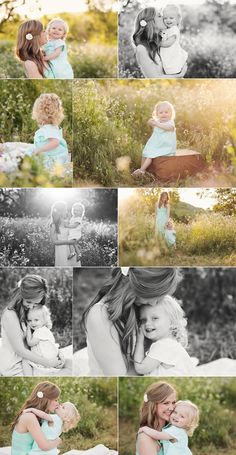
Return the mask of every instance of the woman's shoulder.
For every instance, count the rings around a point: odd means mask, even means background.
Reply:
[[[137,435],[136,448],[137,446],[137,452],[149,450],[150,446],[155,447],[156,447],[156,442],[151,437],[146,434],[142,432]]]
[[[140,45],[139,43],[136,47],[136,54],[141,55],[139,56],[144,55],[148,55],[148,53],[147,49],[144,45],[140,43]]]
[[[27,60],[23,62],[24,66],[25,66],[26,70],[33,69],[38,69],[36,63],[34,61],[30,60]]]
[[[94,304],[90,309],[87,316],[87,322],[89,322],[98,321],[98,318],[103,319],[108,319],[108,316],[105,304],[104,303],[104,299],[101,299],[101,300]]]
[[[4,322],[8,322],[19,321],[18,317],[15,311],[8,308],[5,308],[5,310],[3,312],[1,320],[4,325]]]
[[[30,412],[26,412],[28,413],[22,413],[19,417],[17,424],[19,424],[27,426],[27,425],[38,421],[37,418],[34,413]]]

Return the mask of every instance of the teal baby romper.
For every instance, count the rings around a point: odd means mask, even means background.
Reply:
[[[50,60],[50,65],[55,78],[58,79],[74,79],[73,70],[67,58],[67,49],[65,41],[61,39],[56,39],[58,40],[51,40],[46,43],[43,48],[46,55],[47,56],[55,52],[55,50],[59,48],[59,47],[62,48],[60,55],[54,59]]]
[[[168,211],[167,207],[157,207],[156,216],[156,232],[164,236],[165,234],[165,226],[168,221]]]
[[[153,132],[151,136],[147,142],[145,146],[142,154],[144,158],[154,158],[162,156],[171,156],[176,154],[176,131],[165,131],[158,127],[154,127]],[[169,121],[165,123],[169,125],[174,126],[174,121]]]
[[[164,455],[192,455],[191,451],[188,447],[188,436],[185,430],[172,425],[171,424],[168,428],[164,429],[163,430],[178,440],[178,442],[172,443],[170,441],[166,441],[162,440],[163,449]]]
[[[49,139],[59,139],[59,145],[52,150],[43,152],[38,156],[43,156],[44,162],[44,166],[49,170],[53,168],[57,164],[66,165],[69,161],[68,149],[66,142],[63,138],[62,133],[62,129],[55,125],[43,125],[40,129],[36,131],[34,138],[34,145],[28,150],[25,155],[32,156],[35,150],[49,143]]]
[[[176,231],[173,229],[165,229],[165,233],[164,236],[166,241],[169,246],[174,246],[176,242]]]
[[[44,435],[47,440],[53,440],[59,437],[62,431],[62,423],[63,423],[61,419],[58,415],[54,414],[50,414],[53,420],[53,425],[49,425],[48,421],[44,420],[41,426],[41,429]],[[56,448],[46,451],[41,450],[36,443],[35,441],[32,448],[29,452],[28,455],[57,455],[59,452],[57,448]]]
[[[33,445],[34,440],[31,434],[29,433],[20,433],[15,430],[13,430],[12,437],[12,442],[11,455],[27,455],[31,449]]]

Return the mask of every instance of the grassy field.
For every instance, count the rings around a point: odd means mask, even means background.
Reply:
[[[233,187],[236,183],[236,139],[235,135],[236,95],[236,82],[231,80],[177,80],[107,81],[80,81],[75,82],[73,86],[73,114],[74,150],[73,160],[74,166],[74,186],[88,186],[150,187],[161,186],[162,182],[156,181],[152,175],[148,174],[143,178],[132,177],[131,172],[140,166],[142,151],[152,132],[146,123],[152,114],[155,104],[161,100],[167,100],[173,104],[176,112],[177,148],[194,150],[202,155],[206,164],[206,168],[201,174],[172,182],[168,182],[166,186],[211,187]]]
[[[150,214],[149,209],[143,206],[139,209],[128,203],[125,205],[120,205],[119,216],[119,264],[123,266],[155,266],[162,265],[172,266],[176,265],[183,266],[192,266],[196,265],[201,266],[236,266],[236,244],[234,232],[236,220],[234,216],[225,216],[207,211],[197,215],[192,219],[186,222],[175,222],[176,236],[176,248],[169,248],[161,237],[155,237],[155,218],[154,211]]]
[[[44,218],[32,218],[28,217],[20,218],[14,218],[2,217],[0,220],[0,229],[1,233],[0,250],[1,266],[54,266],[54,246],[50,240],[49,235],[49,220]],[[83,223],[83,235],[80,243],[82,251],[82,264],[93,266],[112,266],[116,265],[117,257],[117,245],[116,224],[100,221],[92,221],[86,218]]]

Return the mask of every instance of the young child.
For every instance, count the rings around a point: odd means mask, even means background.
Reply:
[[[157,431],[147,426],[142,427],[139,429],[139,433],[143,432],[155,440],[162,441],[164,454],[173,455],[181,454],[182,455],[192,455],[192,453],[188,447],[188,436],[192,436],[199,423],[199,411],[197,406],[193,402],[186,400],[188,401],[179,401],[177,402],[174,410],[170,416],[170,425],[166,428],[161,431]]]
[[[24,410],[23,413],[31,412],[44,421],[41,426],[41,429],[46,439],[51,440],[58,438],[62,432],[67,432],[76,426],[80,420],[80,415],[78,411],[74,405],[70,402],[65,402],[57,407],[55,410],[55,414],[48,414],[42,411],[35,408],[29,408]],[[40,449],[36,442],[34,442],[32,448],[28,453],[28,455],[42,455],[46,453],[50,453],[50,455],[58,455],[58,449],[56,448],[46,452]]]
[[[164,191],[165,192],[161,192],[159,199],[155,207],[156,212],[155,227],[156,234],[160,234],[161,236],[165,236],[165,227],[168,222],[170,214],[170,200],[168,192]]]
[[[44,59],[49,62],[53,72],[55,78],[62,79],[73,79],[74,77],[72,68],[70,64],[67,59],[67,49],[65,39],[68,33],[68,26],[66,22],[60,18],[55,18],[50,21],[48,25],[46,30],[48,35],[48,42],[44,45],[44,49],[45,55]]]
[[[76,241],[73,245],[69,245],[70,255],[69,253],[68,260],[71,259],[76,253],[76,258],[77,262],[81,260],[81,251],[79,245],[79,241],[81,237],[81,233],[82,221],[84,216],[85,210],[84,205],[80,203],[74,203],[71,210],[72,214],[72,216],[68,225],[66,226],[70,229],[69,230],[68,240],[76,240]]]
[[[139,322],[140,326],[137,338],[134,356],[135,368],[137,374],[153,376],[190,376],[194,375],[194,369],[192,361],[185,348],[187,345],[187,335],[186,326],[187,322],[184,317],[184,313],[176,299],[168,295],[155,305],[142,305],[139,309]],[[145,354],[145,340],[149,341],[150,348]]]
[[[163,67],[165,74],[173,75],[180,73],[187,61],[188,55],[186,51],[181,47],[180,42],[180,32],[179,28],[181,20],[181,12],[179,6],[170,4],[166,6],[163,10],[163,20],[165,25],[167,29],[160,32],[160,35],[162,39],[160,45],[160,55]]]
[[[52,324],[49,309],[44,305],[38,305],[33,308],[28,310],[27,317],[26,342],[32,351],[46,358],[51,358],[58,357],[59,350],[59,346],[60,345],[56,344],[54,336],[50,329],[52,328]],[[33,376],[33,367],[39,369],[45,374],[45,367],[27,361],[23,359],[23,370],[25,376]]]
[[[141,165],[140,169],[135,170],[132,175],[143,175],[147,169],[151,164],[153,159],[157,157],[164,156],[170,156],[176,154],[176,136],[174,120],[175,116],[175,113],[173,105],[167,101],[163,101],[156,104],[151,119],[149,119],[148,124],[153,128],[153,132],[151,136],[145,146],[143,152],[143,156]]]
[[[5,172],[13,172],[17,170],[20,160],[25,156],[42,156],[44,165],[48,170],[52,170],[56,164],[60,164],[64,166],[69,163],[69,157],[67,145],[62,135],[62,131],[59,126],[64,117],[62,104],[60,99],[56,94],[50,93],[45,93],[40,95],[36,100],[33,107],[32,118],[37,121],[37,122],[40,127],[36,132],[34,138],[34,144],[35,145],[17,142],[8,142],[0,145],[0,171]]]
[[[176,232],[174,228],[174,224],[172,220],[170,219],[169,219],[165,226],[165,231],[164,235],[167,245],[172,247],[176,248]]]

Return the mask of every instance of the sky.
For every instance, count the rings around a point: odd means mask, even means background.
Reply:
[[[84,0],[40,0],[38,3],[33,0],[28,0],[26,5],[18,8],[18,13],[22,15],[26,14],[28,17],[28,15],[36,17],[40,17],[45,14],[50,14],[64,12],[81,12],[86,11],[86,6]],[[39,4],[41,8],[41,13],[37,8]]]
[[[216,201],[214,197],[215,189],[210,189],[209,193],[211,193],[209,195],[205,195],[201,198],[199,192],[200,194],[202,190],[199,188],[179,188],[178,190],[180,197],[181,202],[185,202],[197,207],[205,209],[212,208]],[[130,188],[126,189],[118,189],[119,199],[121,202],[126,200],[128,198],[134,193],[135,189],[133,188]],[[166,191],[171,191],[167,187]]]

